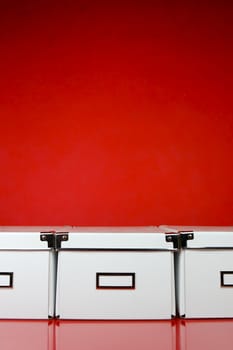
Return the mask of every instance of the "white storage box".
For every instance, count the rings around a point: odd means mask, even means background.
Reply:
[[[48,227],[0,227],[0,319],[6,319],[10,318],[17,319],[44,319],[54,316],[55,284],[55,278],[56,262],[54,250],[52,248],[54,235],[50,231],[55,230]]]
[[[176,278],[177,282],[178,309],[180,316],[190,318],[222,318],[233,317],[233,227],[204,227],[160,226],[168,231],[180,232],[181,249],[178,257]]]
[[[154,227],[94,227],[74,228],[66,236],[62,237],[61,247],[58,257],[58,273],[56,315],[62,319],[168,319],[175,315],[174,264],[174,248],[172,240],[178,235],[171,237]]]

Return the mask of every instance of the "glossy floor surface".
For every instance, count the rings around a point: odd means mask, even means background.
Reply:
[[[89,350],[93,349],[112,350],[118,349],[125,350],[153,349],[162,350],[202,350],[232,349],[233,337],[233,320],[174,320],[170,321],[48,321],[0,321],[0,327],[1,349],[8,350],[69,350]]]

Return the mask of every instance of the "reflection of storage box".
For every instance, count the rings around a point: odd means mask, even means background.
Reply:
[[[178,320],[177,325],[177,341],[176,339],[178,345],[177,350],[217,350],[222,349],[227,350],[232,348],[233,336],[233,321],[229,319],[213,320],[215,319],[203,320],[195,320]]]
[[[30,320],[0,320],[1,347],[2,350],[52,350],[56,350],[54,346],[54,325],[53,321],[42,321],[34,320],[33,322]]]
[[[202,318],[233,317],[233,227],[179,227],[168,226],[167,231],[171,231],[180,232],[180,241],[182,247],[179,254],[177,268],[177,289],[179,314],[184,317],[191,318]],[[165,226],[160,227],[165,229]]]
[[[41,227],[0,227],[0,318],[45,319],[54,315],[55,261],[54,252],[48,246],[49,244],[48,239],[52,245],[53,239],[53,234],[47,232],[42,235],[41,231],[47,231],[47,228]]]
[[[140,350],[144,349],[149,350],[178,350],[176,347],[176,322],[172,320],[163,321],[152,321],[148,322],[140,321],[113,321],[109,322],[101,321],[58,321],[56,329],[56,350],[62,350],[66,349],[73,350],[77,350],[77,343],[78,345],[78,350],[90,350],[94,349],[109,350]]]
[[[173,264],[174,252],[173,243],[169,241],[163,231],[153,227],[132,227],[124,228],[102,227],[94,228],[73,228],[69,233],[66,241],[61,242],[61,249],[59,250],[58,265],[57,306],[56,314],[63,319],[168,319],[175,314],[174,277]]]

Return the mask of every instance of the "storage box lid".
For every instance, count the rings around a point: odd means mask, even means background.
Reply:
[[[61,247],[62,249],[91,250],[108,250],[106,249],[122,250],[126,249],[133,250],[174,250],[173,242],[166,241],[166,235],[164,230],[154,226],[145,226],[143,227],[73,227],[69,230],[68,239],[67,241],[63,241]]]
[[[67,226],[63,227],[57,226],[0,226],[0,250],[45,250],[49,249],[48,242],[41,240],[41,236],[42,232],[49,233],[54,234],[52,233],[58,232],[67,231]]]
[[[165,230],[167,232],[174,232],[179,233],[180,231],[181,235],[188,233],[193,233],[193,239],[187,240],[186,245],[187,243],[187,248],[233,248],[233,226],[170,226],[162,225],[158,228]]]

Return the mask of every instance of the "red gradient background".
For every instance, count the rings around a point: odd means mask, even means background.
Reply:
[[[165,224],[228,225],[233,224],[233,106],[232,102],[233,60],[233,3],[226,1],[210,2],[206,1],[180,2],[158,1],[101,1],[88,0],[66,1],[18,1],[0,0],[0,225],[51,225],[56,224],[85,225],[136,225]]]

